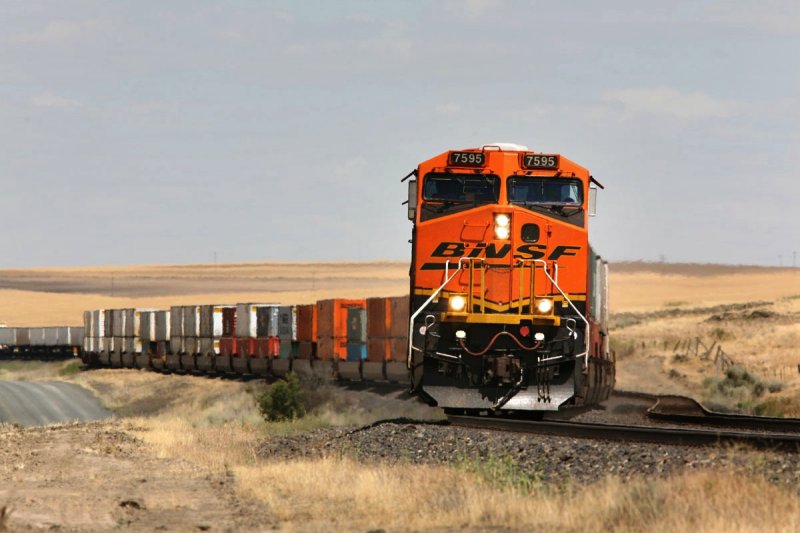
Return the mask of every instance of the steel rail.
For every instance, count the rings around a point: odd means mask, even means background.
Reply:
[[[652,401],[653,405],[646,411],[646,415],[650,418],[661,421],[709,426],[716,426],[765,431],[791,433],[800,433],[800,419],[726,413],[711,410],[692,398],[676,395],[664,395],[618,390],[611,394],[615,396],[633,398]]]
[[[477,428],[568,437],[679,445],[714,445],[738,443],[761,449],[777,449],[794,452],[800,452],[800,434],[795,435],[774,433],[768,434],[681,428],[664,428],[648,426],[628,426],[544,420],[540,421],[460,415],[448,415],[448,420],[454,425]]]

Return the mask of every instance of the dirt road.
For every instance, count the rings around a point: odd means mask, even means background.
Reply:
[[[258,507],[241,501],[234,491],[234,478],[227,475],[213,476],[180,460],[159,458],[155,453],[125,431],[124,422],[115,421],[62,425],[43,428],[23,428],[0,424],[0,508],[6,506],[11,513],[6,525],[9,531],[57,530],[62,531],[107,531],[121,527],[135,530],[204,531],[251,531],[270,527],[269,520],[256,517]]]
[[[109,418],[111,415],[89,391],[75,384],[60,382],[0,381],[0,423],[14,423],[26,426],[33,426],[76,421],[94,421]]]

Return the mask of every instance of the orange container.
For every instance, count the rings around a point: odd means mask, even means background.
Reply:
[[[396,297],[388,298],[388,305],[390,309],[389,323],[390,323],[388,336],[393,337],[407,337],[409,329],[409,296]]]
[[[315,358],[316,354],[316,343],[304,341],[300,341],[297,345],[297,359],[311,359]]]
[[[330,338],[347,337],[348,329],[347,327],[348,309],[353,307],[361,309],[366,309],[366,300],[362,299],[332,299],[330,300],[322,300],[317,302],[317,332],[318,338]]]
[[[297,323],[297,342],[314,342],[317,338],[317,305],[313,304],[301,305],[296,306],[297,311],[296,315]]]
[[[378,337],[388,337],[390,328],[391,316],[391,298],[368,298],[366,302],[367,306],[367,334],[369,338]]]
[[[391,347],[391,339],[384,337],[369,337],[367,341],[367,361],[376,362],[380,362],[389,359]]]
[[[406,363],[408,352],[408,336],[403,337],[390,338],[390,352],[387,360],[402,362]]]

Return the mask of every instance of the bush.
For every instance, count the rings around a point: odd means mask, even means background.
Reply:
[[[294,373],[290,373],[284,381],[279,381],[273,384],[258,397],[259,410],[266,420],[273,421],[291,420],[301,418],[306,414],[306,404],[304,392],[299,379]]]
[[[771,393],[775,393],[779,392],[784,389],[783,388],[783,383],[779,381],[770,381],[768,384],[768,391]]]
[[[67,376],[74,375],[80,372],[82,363],[79,361],[71,361],[58,370],[59,375],[63,376]]]
[[[739,408],[748,406],[751,400],[762,397],[767,392],[773,393],[781,390],[782,386],[781,382],[766,382],[742,366],[734,365],[726,370],[723,378],[715,377],[708,377],[703,381],[703,385],[706,390],[705,396],[708,401],[720,401],[727,404],[732,400],[738,401]]]

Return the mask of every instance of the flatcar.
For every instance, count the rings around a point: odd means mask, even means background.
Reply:
[[[542,412],[596,403],[609,397],[615,378],[615,365],[609,350],[607,322],[607,263],[589,246],[589,219],[594,215],[597,191],[603,186],[585,168],[559,154],[537,152],[520,145],[502,143],[461,150],[449,150],[419,164],[409,176],[408,218],[412,221],[408,365],[413,391],[449,412]]]

